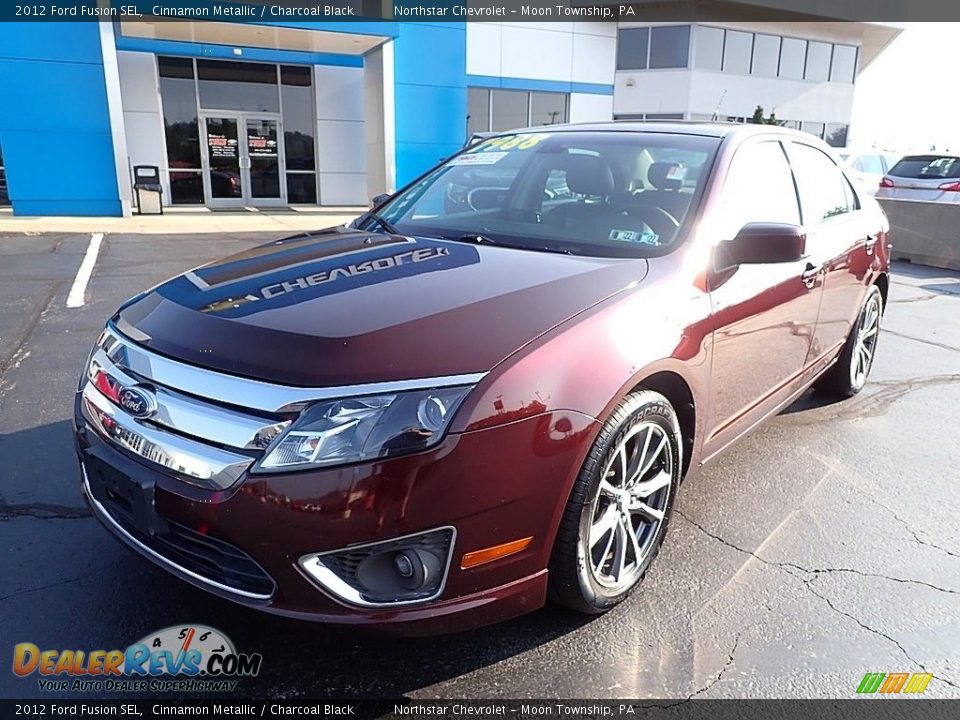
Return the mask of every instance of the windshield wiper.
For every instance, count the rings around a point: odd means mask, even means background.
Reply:
[[[372,209],[365,212],[361,217],[360,224],[366,223],[366,221],[371,220],[377,224],[385,231],[390,234],[399,235],[399,231],[388,221]]]
[[[457,237],[443,236],[443,239],[458,242],[470,243],[480,245],[480,244],[489,245],[498,245],[498,242],[484,235],[476,233],[469,233]]]

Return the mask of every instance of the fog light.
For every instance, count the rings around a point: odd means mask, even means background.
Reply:
[[[408,556],[404,553],[399,553],[394,556],[394,565],[398,573],[402,578],[411,578],[414,574],[414,569],[413,564]]]
[[[340,599],[355,605],[370,606],[404,604],[434,599],[442,593],[453,547],[455,531],[452,527],[361,546],[355,546],[341,550],[305,556],[299,562],[301,568],[320,586]]]

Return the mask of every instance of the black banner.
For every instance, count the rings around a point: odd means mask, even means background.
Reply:
[[[960,4],[941,0],[890,0],[881,4],[871,0],[833,0],[819,15],[807,0],[758,0],[736,3],[707,0],[644,0],[629,2],[607,2],[603,0],[393,0],[208,0],[41,0],[37,2],[5,2],[0,5],[0,21],[115,21],[130,22],[163,20],[176,21],[208,20],[232,22],[486,22],[543,22],[598,21],[602,22],[674,20],[815,21],[937,21],[960,20]]]
[[[0,700],[0,716],[5,720],[15,718],[52,718],[119,717],[135,719],[182,717],[265,718],[317,717],[334,718],[545,718],[567,719],[624,718],[660,718],[702,720],[864,720],[954,720],[960,712],[960,700],[931,700],[896,698],[881,700],[708,700],[686,699],[653,701],[649,700],[447,700],[421,701],[401,698],[394,700],[287,700],[175,701],[160,699],[116,701],[90,700]]]

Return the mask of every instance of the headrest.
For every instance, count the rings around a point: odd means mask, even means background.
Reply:
[[[680,164],[673,162],[655,162],[650,165],[647,173],[649,182],[656,188],[660,190],[681,190],[684,175],[684,169]]]
[[[590,196],[607,196],[614,192],[615,185],[612,172],[605,160],[598,156],[581,154],[569,154],[564,162],[566,173],[566,184],[571,191],[578,194]]]

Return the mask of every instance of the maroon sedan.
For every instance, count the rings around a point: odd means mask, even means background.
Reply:
[[[490,138],[452,157],[348,226],[281,240],[187,272],[127,302],[111,319],[89,358],[76,398],[76,432],[86,497],[100,521],[133,549],[184,580],[251,607],[311,620],[439,631],[481,625],[539,608],[549,599],[584,613],[600,613],[621,601],[640,583],[663,541],[680,481],[813,386],[841,398],[859,392],[871,369],[888,287],[888,222],[873,199],[856,191],[820,140],[776,127],[620,123],[530,130]]]

